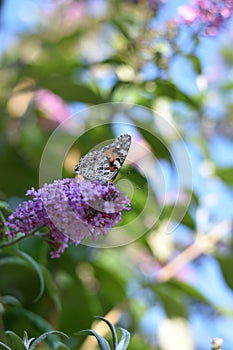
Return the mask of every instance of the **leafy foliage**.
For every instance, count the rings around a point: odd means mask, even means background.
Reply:
[[[32,30],[17,34],[13,43],[1,51],[0,112],[0,239],[0,348],[32,349],[46,346],[50,349],[87,349],[86,340],[73,334],[76,330],[87,329],[82,333],[93,335],[103,349],[109,349],[111,343],[90,326],[94,315],[105,315],[99,318],[111,328],[114,349],[154,349],[165,350],[177,343],[177,333],[183,340],[188,339],[191,348],[210,348],[210,332],[225,338],[226,348],[232,348],[232,320],[228,305],[232,300],[233,281],[232,276],[232,159],[232,88],[231,73],[233,56],[230,33],[226,30],[229,17],[225,17],[226,22],[214,22],[215,16],[208,16],[200,5],[197,12],[202,15],[189,24],[173,13],[172,18],[166,20],[172,2],[152,1],[62,1],[51,4],[50,12],[46,10],[46,1],[37,6],[39,16]],[[59,259],[50,259],[45,229],[38,228],[25,238],[23,231],[12,240],[5,235],[4,221],[25,198],[26,191],[32,187],[38,188],[61,177],[73,177],[74,166],[82,155],[125,132],[130,133],[134,140],[127,159],[115,183],[131,200],[131,211],[122,214],[122,220],[117,227],[96,242],[89,240],[78,246],[71,245]],[[121,337],[119,342],[115,328],[116,323],[120,326]],[[201,324],[201,332],[195,328],[194,320]],[[227,2],[219,1],[218,6],[225,8]],[[177,329],[177,319],[183,324],[182,328]],[[211,37],[214,28],[219,36]],[[221,32],[226,43],[222,45]],[[133,335],[129,344],[129,331]],[[36,338],[27,338],[32,333]]]
[[[126,330],[120,327],[120,331],[122,335],[120,341],[118,342],[116,330],[114,326],[106,319],[102,317],[99,316],[95,318],[97,318],[101,319],[103,321],[107,324],[111,331],[113,340],[113,350],[123,350],[127,349],[129,343],[130,337],[130,333]],[[96,332],[94,330],[88,329],[89,330],[84,330],[79,332],[78,334],[86,334],[94,336],[98,342],[99,346],[101,350],[110,350],[110,347],[108,343],[105,339],[105,338],[101,336]]]

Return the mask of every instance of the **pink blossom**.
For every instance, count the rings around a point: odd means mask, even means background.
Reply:
[[[178,13],[182,18],[186,24],[193,23],[197,18],[198,14],[197,10],[186,5],[179,7],[178,12]]]
[[[195,24],[200,33],[204,33],[209,36],[213,36],[217,35],[219,31],[224,25],[228,19],[232,16],[233,10],[233,0],[223,0],[219,1],[215,0],[196,0],[189,5],[183,6],[178,9],[178,13],[180,16],[179,22],[191,25]]]
[[[44,118],[44,124],[42,121],[42,126],[44,126],[49,129],[52,127],[55,127],[62,122],[68,118],[71,114],[71,112],[68,106],[64,100],[59,96],[46,89],[42,89],[35,92],[33,102],[34,106],[42,113],[43,120]]]

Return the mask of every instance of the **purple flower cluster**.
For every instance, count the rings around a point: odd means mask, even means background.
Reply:
[[[201,30],[207,35],[212,36],[216,35],[227,20],[232,16],[233,8],[233,0],[197,0],[190,5],[185,5],[180,7],[178,11],[181,17],[180,22],[185,23],[190,25],[195,23],[201,26]]]
[[[74,179],[67,178],[62,180],[56,180],[51,184],[46,184],[37,191],[33,188],[25,193],[33,198],[20,204],[12,214],[8,218],[6,225],[8,229],[7,234],[12,238],[20,232],[27,235],[38,228],[45,227],[49,228],[49,243],[52,249],[51,257],[59,257],[70,241],[79,244],[82,239],[92,236],[95,241],[101,233],[105,235],[109,230],[121,220],[121,210],[130,210],[130,204],[129,199],[112,184],[104,185],[97,182],[86,181],[78,178]]]

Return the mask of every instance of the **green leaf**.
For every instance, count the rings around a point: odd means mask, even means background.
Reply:
[[[171,163],[172,163],[172,157],[169,148],[165,145],[167,144],[166,141],[163,140],[160,135],[153,132],[153,134],[142,128],[140,127],[142,126],[138,126],[138,130],[140,133],[149,144],[151,147],[156,158],[163,158],[167,160]]]
[[[110,307],[114,304],[120,303],[125,296],[125,282],[121,276],[119,270],[120,269],[116,270],[115,269],[116,273],[107,266],[101,266],[96,262],[94,266],[95,270],[95,275],[102,287],[98,294],[98,298],[104,308],[101,312],[106,313]],[[110,263],[111,265],[111,260]],[[106,261],[105,264],[106,265]]]
[[[93,317],[92,309],[93,305],[98,305],[99,301],[96,295],[90,296],[84,286],[78,278],[74,279],[69,275],[65,274],[65,278],[69,279],[70,283],[64,285],[60,284],[60,293],[62,305],[62,310],[60,314],[60,327],[63,331],[68,333],[72,333],[79,329],[87,328],[91,321]],[[78,317],[78,315],[82,315],[82,317]]]
[[[2,342],[0,340],[0,346],[4,348],[5,349],[10,350],[14,350]]]
[[[49,350],[50,349],[55,349],[56,345],[60,342],[59,334],[63,335],[63,333],[57,333],[60,331],[54,331],[50,323],[39,315],[34,312],[28,310],[20,307],[16,307],[11,309],[7,310],[7,318],[13,321],[10,323],[13,324],[13,327],[19,329],[19,333],[23,332],[22,331],[22,327],[32,334],[42,334],[52,331],[53,335],[52,337],[48,337],[46,341]]]
[[[14,248],[8,248],[7,251],[9,253],[20,258],[27,263],[29,263],[27,264],[33,268],[33,269],[37,274],[39,281],[39,291],[37,296],[34,300],[35,303],[42,295],[44,291],[44,283],[43,274],[40,265],[29,255],[24,252],[18,250]]]
[[[4,209],[8,211],[9,212],[11,212],[11,210],[8,203],[4,201],[0,201],[0,209]]]
[[[195,70],[195,71],[198,75],[202,74],[202,67],[201,62],[199,58],[200,57],[198,57],[194,55],[191,54],[187,55],[187,58],[190,59]]]
[[[55,350],[71,350],[71,348],[70,348],[64,344],[60,342],[59,343],[55,345]]]
[[[11,331],[7,331],[5,332],[7,340],[10,346],[15,350],[23,350],[27,349],[23,342],[23,341],[18,335]]]
[[[90,329],[86,329],[86,330],[81,331],[74,334],[80,335],[78,334],[83,335],[85,334],[94,336],[96,338],[101,350],[111,350],[111,349],[108,343],[105,338],[101,336],[96,332],[95,331]]]
[[[58,311],[61,311],[62,308],[60,298],[58,289],[56,284],[54,280],[50,271],[43,266],[41,266],[46,291],[51,298],[54,302]]]
[[[1,235],[3,231],[4,233],[6,229],[4,226],[5,221],[6,223],[6,219],[12,212],[12,210],[10,208],[8,203],[3,201],[0,201],[0,229],[2,232],[1,231]],[[2,235],[1,240],[7,239],[9,237],[5,236],[3,236]],[[2,221],[2,225],[1,223]]]
[[[188,227],[192,229],[195,229],[195,223],[192,217],[188,211],[187,212],[187,207],[186,205],[182,205],[176,204],[175,206],[173,205],[169,205],[165,206],[161,214],[160,218],[161,220],[169,218],[171,220],[179,222]]]
[[[151,101],[154,97],[150,94],[149,93],[145,93],[144,84],[141,85],[143,86],[136,85],[132,83],[126,82],[118,81],[111,90],[109,95],[108,100],[112,100],[113,102],[117,102],[122,101],[125,103],[135,104],[143,106],[150,107],[151,105]]]
[[[227,45],[225,44],[220,47],[220,49],[221,55],[225,62],[224,63],[228,65],[229,68],[231,68],[233,64],[233,58],[231,45]]]
[[[99,316],[95,316],[95,318],[99,319],[106,323],[109,327],[111,331],[113,340],[113,348],[115,349],[118,343],[117,336],[117,334],[115,328],[110,321],[109,322],[106,318]]]
[[[120,328],[119,327],[120,332],[121,330],[122,336],[119,343],[116,348],[116,350],[123,350],[127,349],[127,348],[129,344],[130,338],[130,334],[126,329]]]
[[[184,102],[195,109],[199,109],[199,104],[193,99],[184,92],[177,87],[173,82],[167,80],[157,79],[156,82],[156,86],[155,95],[158,96],[165,96],[169,97],[173,100],[176,100]]]
[[[0,303],[4,305],[6,304],[7,305],[12,305],[12,306],[16,305],[20,305],[20,301],[16,298],[14,296],[8,295],[4,295],[6,296],[1,296],[0,299]]]
[[[28,336],[27,332],[25,330],[24,333],[23,338],[23,342],[28,350],[28,347],[29,349],[30,344],[34,341],[35,337],[29,339]]]
[[[225,81],[227,82],[223,83],[222,87],[224,91],[228,92],[232,90],[233,88],[233,82],[231,81]]]
[[[37,81],[40,79],[44,79],[48,77],[48,76],[52,76],[56,77],[59,75],[66,75],[67,78],[72,74],[73,70],[79,68],[78,61],[66,56],[64,60],[64,55],[59,55],[59,53],[56,49],[56,54],[52,47],[55,44],[51,42],[46,44],[50,46],[49,48],[47,45],[47,54],[51,56],[51,54],[56,55],[56,59],[49,57],[47,59],[43,59],[43,62],[38,60],[35,64],[24,64],[24,62],[21,62],[21,70],[19,70],[17,78],[17,83],[25,76],[31,77],[32,79]],[[26,89],[21,88],[21,91],[25,91]],[[17,63],[19,64],[19,60]]]
[[[182,317],[186,318],[187,317],[187,313],[186,306],[184,302],[184,297],[183,293],[174,288],[167,283],[168,284],[165,284],[161,283],[154,286],[154,290],[156,294],[160,299],[162,303],[163,304],[168,317]]]
[[[130,28],[126,28],[129,27],[125,24],[122,23],[126,22],[126,18],[125,17],[123,22],[122,19],[122,18],[118,16],[116,16],[112,18],[112,24],[116,26],[116,27],[119,31],[125,38],[127,41],[128,45],[133,45],[132,37],[129,35],[128,30]],[[123,61],[119,62],[122,63],[122,62]]]
[[[168,284],[176,288],[182,292],[183,293],[190,297],[200,301],[204,303],[210,304],[209,300],[200,292],[196,288],[189,284],[183,281],[175,279],[173,279],[169,281]]]
[[[60,96],[65,100],[70,102],[77,101],[84,102],[82,103],[98,104],[106,102],[99,94],[95,93],[92,89],[87,86],[83,84],[79,84],[75,83],[70,79],[67,78],[67,75],[63,76],[64,75],[60,75],[55,77],[42,79],[38,81],[38,88],[43,88],[47,89]]]
[[[6,248],[3,254],[0,255],[0,281],[1,279],[0,288],[0,294],[4,295],[8,294],[9,290],[11,291],[13,297],[15,297],[22,303],[32,303],[35,298],[38,294],[38,289],[40,292],[40,288],[38,276],[34,269],[28,261],[18,256],[13,256],[13,254],[17,255],[16,250],[12,248]],[[9,254],[6,257],[5,253]],[[17,273],[14,272],[17,271]]]
[[[53,330],[49,322],[43,318],[38,314],[27,309],[20,307],[13,307],[15,308],[8,309],[7,312],[7,317],[12,320],[12,322],[13,326],[20,330],[21,333],[22,331],[22,326],[23,328],[24,329],[30,329],[30,333],[31,332],[39,334],[49,331]],[[54,339],[55,338],[51,338],[51,344]],[[22,325],[18,323],[22,320]]]
[[[34,341],[29,348],[29,350],[34,350],[39,343],[40,343],[50,335],[54,334],[58,334],[68,338],[68,337],[69,336],[64,333],[60,331],[54,330],[52,331],[50,331],[46,332],[40,336],[35,340]]]
[[[149,344],[148,341],[145,336],[143,338],[143,335],[138,333],[135,333],[131,340],[130,349],[136,350],[140,350],[144,349],[149,350],[158,350],[158,347],[154,347],[156,346],[153,344]],[[161,348],[159,349],[161,350]]]
[[[217,167],[215,171],[215,174],[221,178],[228,186],[232,186],[233,184],[233,175],[232,177],[233,171],[233,167],[224,168],[218,167]]]
[[[233,290],[233,275],[232,271],[233,261],[233,256],[231,255],[227,255],[229,256],[220,256],[218,257],[218,261],[220,265],[222,272],[224,278],[228,286]]]

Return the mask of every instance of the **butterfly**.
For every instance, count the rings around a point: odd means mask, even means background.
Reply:
[[[123,134],[118,137],[110,144],[104,147],[98,151],[92,151],[88,153],[80,159],[79,163],[75,167],[75,171],[80,177],[91,181],[98,180],[102,183],[108,183],[114,180],[118,174],[120,169],[124,162],[127,156],[131,143],[131,136],[127,134]]]

